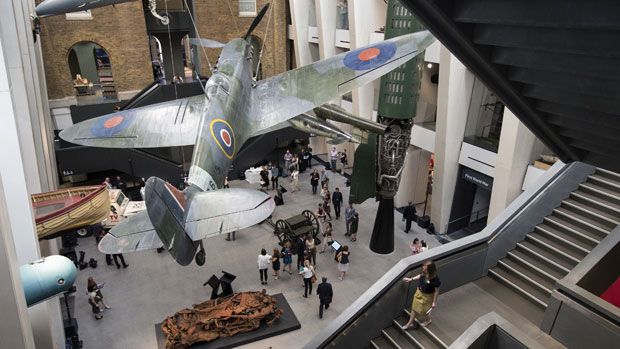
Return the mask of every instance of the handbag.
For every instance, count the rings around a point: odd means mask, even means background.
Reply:
[[[317,278],[315,274],[313,272],[313,274],[310,281],[312,282],[310,283],[314,283],[313,284],[317,282]]]

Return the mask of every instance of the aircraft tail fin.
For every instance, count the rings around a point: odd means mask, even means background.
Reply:
[[[164,246],[178,263],[182,265],[187,265],[191,263],[196,252],[199,246],[199,241],[195,241],[188,236],[185,229],[185,222],[186,212],[189,205],[184,193],[169,183],[161,179],[154,177],[148,179],[145,188],[145,201],[149,218],[157,234]]]

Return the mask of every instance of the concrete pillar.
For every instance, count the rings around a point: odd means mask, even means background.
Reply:
[[[47,103],[47,98],[40,47],[33,41],[29,16],[34,10],[34,3],[13,0],[0,2],[0,13],[6,14],[0,23],[0,93],[3,110],[0,114],[0,124],[2,124],[2,137],[0,137],[0,149],[4,149],[0,154],[0,175],[4,183],[3,196],[11,201],[6,203],[8,210],[8,220],[13,237],[18,265],[39,259],[41,255],[37,239],[30,199],[30,194],[54,189],[57,182],[51,124]],[[64,333],[58,301],[54,299],[28,309],[29,316],[35,343],[37,348],[64,348]],[[45,247],[55,252],[54,244]],[[11,282],[1,278],[0,283]]]
[[[442,45],[440,57],[437,116],[436,125],[435,158],[434,180],[433,187],[432,204],[430,218],[438,232],[444,233],[449,220],[457,177],[459,165],[458,161],[466,123],[468,110],[474,79],[474,75],[467,70],[465,66]]]
[[[394,207],[403,207],[411,200],[414,204],[424,202],[428,180],[428,164],[432,153],[410,145],[404,164],[398,192],[394,198]],[[421,215],[422,211],[417,213]]]
[[[28,160],[24,165],[26,169],[26,182],[31,193],[36,193],[55,189],[58,181],[53,139],[53,127],[47,103],[47,91],[40,46],[40,42],[33,43],[30,19],[30,14],[34,12],[34,2],[16,0],[0,1],[0,13],[6,14],[0,22],[0,33],[3,42],[6,68],[14,102],[15,113],[21,117],[16,118],[20,132],[21,150]]]
[[[0,177],[0,295],[0,309],[2,309],[2,317],[0,317],[0,335],[3,347],[10,348],[21,349],[34,348],[35,345],[27,310],[26,303],[20,277],[16,254],[9,221],[6,202],[2,188],[2,181]],[[0,85],[0,101],[6,101],[7,92]]]
[[[488,222],[492,220],[512,202],[521,192],[524,177],[528,166],[532,161],[537,159],[545,148],[544,144],[522,123],[518,119],[508,108],[504,108],[504,113],[497,159],[489,209]]]

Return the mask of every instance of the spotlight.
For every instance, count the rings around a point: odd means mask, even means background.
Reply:
[[[427,68],[431,69],[433,66],[433,64],[432,63],[428,63],[427,66]]]

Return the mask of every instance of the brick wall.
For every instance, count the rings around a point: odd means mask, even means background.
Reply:
[[[62,15],[42,19],[41,41],[49,98],[56,99],[75,95],[68,63],[68,54],[71,47],[80,41],[91,41],[103,47],[109,53],[117,92],[139,90],[153,81],[148,38],[144,16],[142,1],[134,1],[90,10],[94,19],[82,21],[69,21]],[[195,17],[201,37],[214,39],[225,43],[234,38],[242,37],[255,17],[238,17],[238,0],[195,0],[196,13]],[[287,67],[286,10],[285,0],[271,0],[273,11],[262,59],[262,69],[263,77],[267,77],[286,71]],[[262,41],[265,37],[269,12],[254,32]],[[201,65],[201,75],[211,76],[202,49],[198,49]],[[222,49],[206,49],[211,63],[214,65]],[[259,11],[268,0],[257,0],[257,11]]]
[[[232,39],[242,37],[245,33],[255,17],[239,17],[238,0],[194,0],[195,4],[197,26],[201,37],[213,39],[225,43]],[[257,0],[257,13],[267,2],[271,3],[273,13],[270,22],[261,63],[263,78],[269,77],[287,71],[286,7],[285,0]],[[259,26],[254,30],[253,34],[264,40],[269,15],[268,11]],[[210,76],[210,72],[205,58],[202,49],[199,49],[201,65],[201,75]],[[212,65],[214,65],[222,49],[205,49]]]
[[[41,19],[42,32],[40,37],[49,98],[57,99],[74,95],[72,79],[68,63],[68,56],[70,48],[76,43],[84,41],[92,41],[105,49],[109,56],[117,92],[139,90],[153,81],[149,47],[143,9],[141,0],[91,10],[93,20],[73,21],[66,20],[64,15]]]

